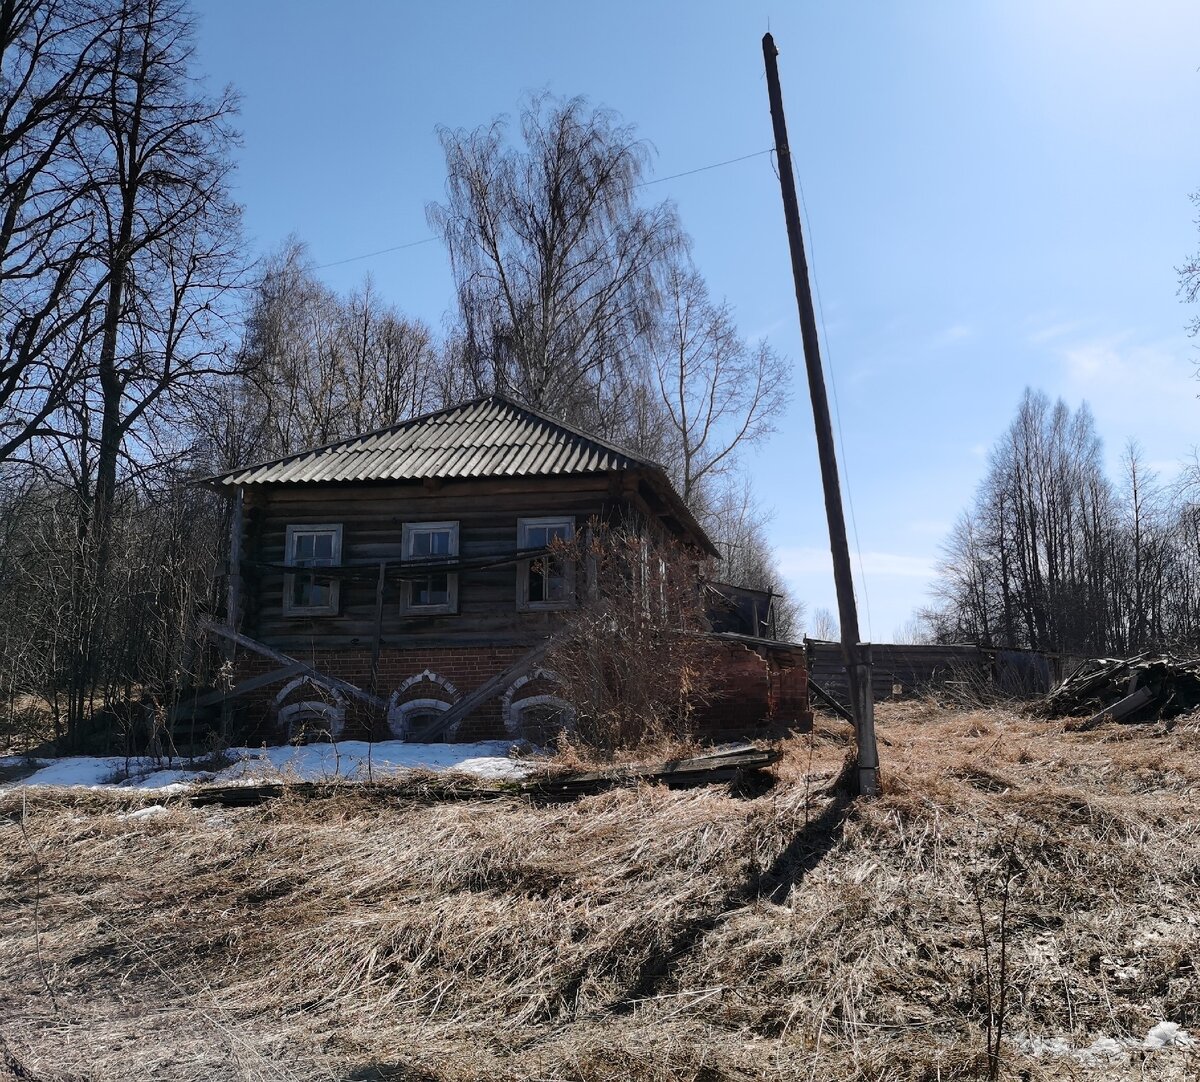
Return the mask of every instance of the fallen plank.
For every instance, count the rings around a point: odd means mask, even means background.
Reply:
[[[520,796],[541,800],[569,800],[613,788],[643,783],[660,783],[676,789],[733,781],[741,772],[759,770],[779,760],[781,751],[747,745],[682,760],[616,766],[595,771],[539,777],[485,786],[453,776],[439,775],[436,780],[361,782],[334,780],[327,782],[267,782],[203,787],[183,797],[192,806],[251,806],[284,796],[318,798],[347,794],[402,801],[481,800]]]
[[[592,772],[531,781],[523,784],[521,788],[531,796],[545,800],[567,800],[623,785],[639,783],[661,783],[674,788],[684,788],[733,781],[741,772],[759,770],[779,760],[782,753],[777,750],[745,746],[695,758],[642,766],[637,765],[616,767]]]
[[[820,701],[844,719],[852,723],[854,721],[852,713],[848,710],[823,688],[810,678],[808,684],[809,689]]]
[[[1149,687],[1142,687],[1109,706],[1104,708],[1088,720],[1081,728],[1090,728],[1100,724],[1105,721],[1120,721],[1151,702],[1156,698],[1154,691]]]
[[[382,711],[386,711],[387,705],[383,700],[369,692],[345,680],[325,673],[313,666],[274,649],[226,626],[210,621],[202,621],[201,626],[214,633],[220,635],[245,648],[276,660],[283,666],[297,666],[296,672],[303,672],[328,687],[340,690]]]

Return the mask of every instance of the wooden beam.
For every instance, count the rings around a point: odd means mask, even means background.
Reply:
[[[1081,728],[1088,729],[1100,724],[1105,721],[1120,721],[1154,700],[1156,696],[1151,687],[1142,687],[1100,711],[1088,720]]]
[[[854,723],[854,715],[843,706],[811,678],[811,673],[808,680],[809,690],[823,703],[841,717],[849,722]]]
[[[309,667],[301,663],[297,662],[247,679],[228,690],[214,690],[179,704],[171,711],[171,720],[178,720],[193,715],[199,710],[241,697],[304,672]]]
[[[244,529],[243,490],[239,487],[237,491],[231,516],[230,531],[229,563],[227,585],[227,620],[230,627],[236,630],[240,627],[241,593],[241,568],[243,552]]]
[[[208,621],[202,621],[201,626],[247,649],[271,658],[285,666],[298,666],[297,670],[315,678],[328,687],[340,690],[382,711],[386,711],[388,705],[377,696],[345,680],[325,673],[313,666],[281,652],[236,631],[231,628]]]
[[[514,680],[536,665],[544,657],[549,645],[548,640],[539,644],[516,660],[512,665],[494,676],[440,715],[424,728],[409,738],[415,742],[426,742],[437,736],[443,735],[446,730],[504,691]]]

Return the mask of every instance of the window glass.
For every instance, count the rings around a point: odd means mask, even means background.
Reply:
[[[287,563],[298,570],[292,572],[289,600],[289,607],[299,609],[332,609],[334,605],[333,580],[306,569],[335,566],[339,531],[333,529],[317,530],[289,529],[290,548]]]
[[[405,524],[405,559],[436,561],[453,559],[458,553],[458,523],[438,523],[434,524]],[[457,575],[453,572],[437,571],[418,579],[409,580],[407,605],[411,608],[440,608],[452,611],[456,604],[456,585]]]
[[[562,556],[552,552],[529,559],[525,573],[525,600],[529,605],[546,604],[563,604],[571,601],[572,591],[569,561]],[[521,523],[519,547],[525,549],[552,549],[556,542],[568,542],[573,538],[574,524],[570,519],[556,521]]]

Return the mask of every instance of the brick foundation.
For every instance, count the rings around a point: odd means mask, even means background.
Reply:
[[[698,735],[711,740],[770,738],[811,724],[803,649],[794,645],[730,638],[713,639],[713,663],[720,673],[711,701],[697,713]],[[385,648],[380,655],[375,691],[379,698],[393,705],[393,717],[399,716],[405,703],[416,709],[432,701],[452,704],[513,664],[529,647],[461,647]],[[325,694],[302,681],[280,698],[293,680],[274,685],[242,701],[237,712],[238,738],[253,742],[276,743],[286,739],[286,724],[280,720],[280,711],[300,702],[323,701],[344,720],[343,736],[349,739],[385,739],[395,737],[387,718],[353,698]],[[315,651],[302,659],[317,669],[366,689],[370,686],[371,652],[365,649]],[[461,742],[506,738],[502,692],[461,723],[452,739]],[[238,682],[278,667],[278,663],[260,655],[240,654],[233,679]],[[546,680],[525,681],[511,696],[515,702],[531,694],[552,692],[556,689]]]
[[[713,642],[713,667],[719,672],[710,702],[698,712],[697,722],[701,735],[714,740],[776,738],[791,730],[806,731],[813,721],[808,699],[807,673],[802,646],[730,637]]]

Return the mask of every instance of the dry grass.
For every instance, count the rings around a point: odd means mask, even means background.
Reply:
[[[997,911],[989,870],[1007,845],[1019,861],[1010,908],[1011,1037],[1062,1037],[1081,1049],[1101,1035],[1140,1037],[1164,1018],[1200,1034],[1200,724],[1080,732],[998,711],[948,713],[921,703],[881,708],[885,796],[847,808],[833,785],[848,747],[843,726],[819,721],[814,739],[790,741],[773,790],[750,800],[719,789],[673,792],[648,786],[542,808],[514,798],[484,802],[385,801],[347,796],[239,809],[173,807],[149,817],[130,817],[128,803],[47,791],[29,797],[22,831],[19,803],[9,798],[0,830],[0,1038],[35,1077],[114,1079],[811,1079],[948,1079],[982,1072],[984,996],[981,934],[972,885],[978,883],[993,938]],[[1007,1040],[1004,1072],[1011,1078],[1200,1079],[1200,1054],[1176,1049],[1089,1063],[1072,1056],[1030,1056]]]

